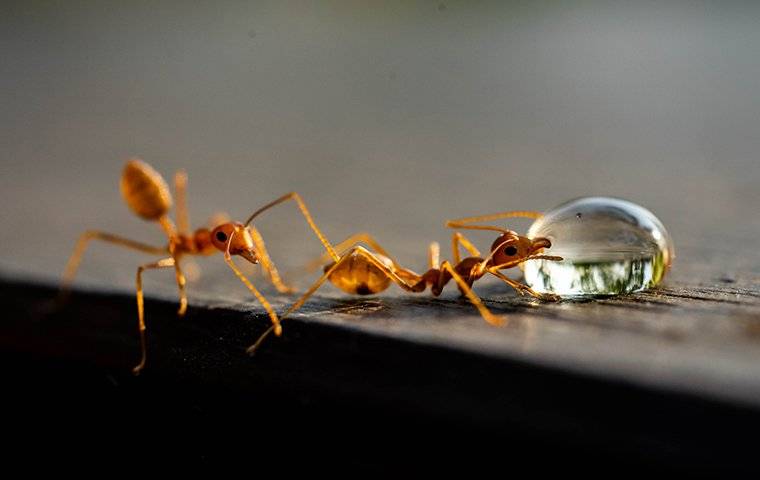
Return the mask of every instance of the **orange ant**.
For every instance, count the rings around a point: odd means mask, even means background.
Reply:
[[[322,243],[330,256],[338,262],[339,258],[328,241],[317,227],[303,201],[297,193],[291,192],[256,210],[245,223],[217,220],[217,224],[191,232],[188,212],[185,199],[187,176],[182,170],[175,175],[175,189],[177,198],[176,213],[177,227],[167,215],[172,205],[172,198],[166,182],[162,176],[148,164],[138,159],[128,161],[122,173],[120,186],[123,198],[134,213],[146,220],[157,222],[168,237],[168,246],[156,247],[100,231],[86,231],[80,238],[68,263],[63,276],[62,296],[66,296],[74,279],[79,264],[90,240],[96,239],[142,252],[168,256],[157,261],[138,266],[136,280],[136,291],[139,329],[141,345],[141,360],[132,373],[139,374],[146,364],[147,349],[142,280],[144,270],[174,268],[180,302],[178,315],[183,316],[187,310],[186,279],[180,265],[181,259],[187,255],[210,255],[216,252],[223,252],[225,261],[238,278],[255,296],[267,312],[272,322],[275,334],[279,336],[282,330],[279,319],[267,300],[235,265],[231,256],[237,255],[254,264],[260,263],[271,282],[280,293],[293,292],[292,288],[284,283],[268,254],[263,239],[258,231],[251,223],[254,218],[270,208],[288,200],[294,200],[311,228]],[[224,213],[215,218],[228,218]]]
[[[434,296],[439,296],[448,282],[453,279],[461,292],[477,309],[487,323],[497,326],[504,324],[505,319],[492,313],[472,290],[473,283],[482,278],[488,273],[498,278],[514,289],[521,295],[528,294],[541,300],[556,301],[560,298],[555,295],[537,293],[529,287],[504,275],[501,270],[512,268],[529,260],[540,259],[560,262],[563,257],[543,255],[543,249],[552,247],[550,240],[542,237],[532,239],[503,228],[485,225],[472,225],[472,223],[514,217],[538,218],[542,216],[540,212],[520,211],[511,211],[490,215],[446,221],[446,227],[458,229],[490,230],[500,232],[499,237],[492,243],[489,254],[484,258],[475,246],[460,232],[454,232],[452,236],[453,265],[450,261],[439,262],[440,247],[437,242],[431,243],[428,250],[428,270],[422,275],[402,267],[367,233],[355,234],[334,247],[342,252],[338,261],[333,260],[324,267],[324,274],[289,308],[281,316],[282,320],[301,307],[327,279],[346,293],[364,295],[379,293],[387,289],[392,281],[404,290],[415,293],[423,292],[428,286]],[[247,351],[252,354],[273,330],[274,326],[263,333]],[[330,260],[324,255],[309,265],[308,270]],[[459,247],[463,247],[472,256],[461,259]],[[365,242],[374,252],[358,244]]]

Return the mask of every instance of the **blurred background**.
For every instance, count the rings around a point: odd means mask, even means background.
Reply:
[[[221,209],[243,220],[253,209],[290,190],[300,191],[333,242],[356,231],[369,230],[404,263],[421,270],[428,241],[448,239],[445,218],[512,209],[546,209],[576,196],[601,194],[625,197],[654,210],[674,236],[679,261],[687,261],[693,239],[713,239],[721,250],[754,243],[759,233],[760,131],[760,3],[751,1],[641,1],[436,1],[216,2],[4,1],[0,7],[0,223],[0,269],[57,279],[80,231],[94,227],[155,243],[163,241],[159,230],[134,217],[121,200],[117,184],[124,159],[139,155],[169,178],[181,167],[190,175],[189,203],[196,226]],[[259,223],[278,261],[295,264],[321,251],[292,206],[264,216]],[[131,288],[135,255],[100,246],[85,263],[81,279],[102,280],[86,264],[114,265],[124,276],[112,280]]]

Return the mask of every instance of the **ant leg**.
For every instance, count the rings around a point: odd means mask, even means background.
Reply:
[[[256,211],[249,217],[245,223],[247,227],[253,219],[261,213],[279,204],[289,200],[294,200],[297,204],[299,209],[310,227],[323,245],[332,260],[336,262],[341,259],[327,239],[318,228],[305,204],[299,194],[295,192],[290,192],[262,207]]]
[[[359,243],[364,243],[372,248],[373,250],[391,260],[395,266],[398,263],[393,260],[388,252],[368,233],[364,232],[360,232],[349,237],[334,247],[338,252],[346,249]]]
[[[266,299],[255,287],[248,279],[238,268],[233,261],[229,252],[229,250],[227,250],[224,257],[225,261],[239,279],[254,295],[267,312],[272,322],[274,331],[277,336],[280,336],[282,332],[282,328],[279,320],[274,310]]]
[[[138,313],[138,323],[141,345],[141,359],[139,364],[133,368],[133,374],[138,375],[145,366],[147,354],[146,329],[144,318],[144,303],[142,281],[142,274],[144,270],[153,269],[168,268],[175,265],[175,260],[170,257],[155,262],[138,266],[136,278],[136,293]]]
[[[529,295],[539,299],[541,298],[541,294],[537,293],[529,287],[517,281],[513,280],[500,272],[495,270],[489,269],[487,271],[498,278],[511,287],[516,290],[518,294],[522,296],[527,293]]]
[[[371,252],[361,246],[356,246],[347,252],[333,265],[292,305],[280,316],[282,321],[289,315],[302,307],[305,303],[343,263],[351,259],[353,254],[357,254],[364,257],[404,290],[412,292],[417,292],[413,285],[408,283],[380,260]],[[267,336],[274,330],[274,326],[272,326],[260,336],[255,343],[246,350],[251,356],[257,350]],[[421,280],[421,277],[417,276],[416,281]]]
[[[394,268],[391,269],[371,252],[362,246],[358,246],[352,249],[350,253],[355,253],[365,258],[376,267],[401,288],[410,292],[417,293],[421,291],[417,286],[423,278],[423,277],[415,273],[410,270],[399,267],[394,264]]]
[[[428,269],[437,269],[440,264],[440,245],[434,241],[429,245],[428,252]]]
[[[198,263],[190,258],[183,261],[183,272],[189,283],[197,282],[201,277],[201,269]]]
[[[494,265],[490,266],[487,270],[491,270],[496,271],[504,269],[512,268],[521,264],[529,260],[533,260],[538,259],[554,261],[562,261],[565,259],[563,257],[557,256],[544,255],[540,254],[541,255],[534,255],[523,258],[516,259],[502,264]],[[486,267],[482,270],[485,271]]]
[[[350,258],[350,254],[347,254],[332,266],[316,281],[312,285],[301,297],[282,314],[283,319],[303,306],[304,303],[315,293],[337,268]]]
[[[176,227],[170,217],[166,214],[158,218],[158,222],[160,226],[165,233],[169,238],[173,238],[177,233]]]
[[[104,232],[90,230],[83,233],[80,237],[64,271],[59,299],[63,299],[67,296],[82,259],[90,240],[96,239],[142,252],[153,254],[164,254],[168,253],[168,249],[164,247],[155,247]]]
[[[472,225],[473,223],[486,222],[507,218],[513,218],[517,217],[537,219],[543,217],[543,213],[535,211],[508,211],[500,213],[456,219],[447,221],[445,225],[450,228],[481,230],[490,230],[509,234],[509,230],[493,226],[479,225]]]
[[[294,288],[285,284],[282,279],[277,269],[271,259],[266,248],[265,243],[259,231],[251,225],[250,230],[252,239],[257,250],[257,254],[262,267],[267,273],[271,282],[280,293],[291,293],[296,292]]]
[[[520,295],[524,295],[526,293],[535,298],[545,301],[557,301],[562,300],[560,296],[552,294],[544,294],[536,292],[526,285],[512,279],[497,270],[493,268],[489,268],[487,271],[498,278],[517,291]]]
[[[403,289],[412,292],[417,292],[413,283],[408,282],[375,256],[372,252],[361,246],[356,246],[347,252],[318,279],[307,292],[282,315],[283,319],[302,306],[305,302],[330,276],[341,264],[351,258],[354,253],[364,257],[393,281]],[[406,269],[402,269],[406,277],[415,277],[409,279],[416,283],[423,278]]]
[[[460,232],[454,232],[452,235],[452,250],[454,263],[457,264],[461,261],[460,252],[460,245],[465,248],[472,257],[480,257],[481,255],[480,251]]]
[[[187,205],[186,194],[188,177],[184,170],[179,170],[175,175],[176,210],[177,230],[178,234],[183,235],[187,235],[190,230],[190,226],[189,213]],[[175,275],[178,287],[180,303],[178,311],[178,316],[184,316],[186,312],[188,303],[186,292],[186,286],[187,280],[181,269],[178,259],[175,259]],[[191,273],[194,269],[196,279],[199,271],[196,263],[190,266]]]
[[[176,280],[178,287],[179,298],[180,302],[180,306],[178,310],[178,316],[184,316],[186,312],[188,303],[186,292],[186,285],[187,281],[185,276],[182,271],[178,259],[175,259],[174,263]]]
[[[441,273],[447,271],[452,277],[464,294],[478,310],[485,321],[494,326],[500,326],[505,324],[505,319],[490,312],[479,297],[474,293],[469,285],[465,281],[456,271],[449,261],[443,261],[440,267]]]
[[[402,267],[394,260],[368,234],[358,234],[365,236],[361,239],[378,250],[378,254],[382,255],[390,260],[393,267],[388,267],[386,263],[377,258],[376,254],[361,246],[356,246],[350,253],[356,253],[366,258],[391,280],[404,290],[414,293],[418,293],[424,291],[427,286],[424,277],[409,269]],[[440,247],[437,242],[433,242],[429,245],[428,252],[428,262],[431,268],[436,268],[439,261]]]
[[[397,262],[386,251],[371,235],[365,232],[363,232],[352,235],[334,246],[334,250],[338,252],[343,252],[360,243],[364,243],[369,246],[378,253],[390,259],[393,264],[398,266]],[[323,265],[327,264],[331,260],[330,253],[325,253],[318,258],[308,262],[305,269],[307,273],[313,272]]]
[[[329,277],[350,255],[345,255],[327,270],[301,297],[282,314],[282,319],[284,319],[290,314],[302,307],[305,302],[316,292]],[[255,343],[248,347],[246,351],[249,355],[253,355],[267,337],[274,331],[276,332],[276,326],[272,325],[257,339]]]
[[[176,211],[176,216],[178,233],[184,235],[189,233],[190,229],[190,222],[186,199],[187,181],[188,180],[186,172],[184,170],[180,170],[175,175]]]

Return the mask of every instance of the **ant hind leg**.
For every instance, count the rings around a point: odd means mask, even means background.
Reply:
[[[64,272],[59,296],[59,300],[65,299],[69,292],[79,266],[88,246],[90,241],[95,239],[134,250],[152,254],[164,254],[168,253],[168,249],[164,247],[156,247],[105,232],[90,230],[83,233],[80,237],[68,262]]]
[[[382,255],[391,260],[395,267],[400,268],[398,264],[384,248],[368,233],[364,232],[360,232],[352,235],[334,246],[335,251],[341,253],[358,244],[363,243],[367,245],[374,251]],[[331,259],[330,254],[326,252],[319,257],[307,263],[304,269],[307,273],[313,272],[322,266],[327,264]]]
[[[303,306],[308,299],[318,290],[343,263],[351,259],[354,254],[364,257],[391,280],[405,290],[412,292],[417,292],[421,291],[415,286],[420,284],[421,277],[408,270],[404,270],[404,279],[397,274],[371,252],[362,246],[355,246],[345,254],[333,265],[292,305],[281,315],[280,319],[283,320],[288,316]],[[275,329],[273,325],[259,337],[256,342],[247,349],[247,353],[253,355],[268,335]],[[415,283],[409,283],[408,280],[412,280]]]

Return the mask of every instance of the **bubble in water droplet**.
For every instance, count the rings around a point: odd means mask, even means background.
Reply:
[[[634,203],[620,199],[605,197],[587,197],[570,201],[551,210],[533,223],[528,232],[529,238],[546,237],[552,242],[552,247],[545,254],[562,256],[564,261],[534,260],[524,263],[525,282],[538,292],[558,294],[564,296],[609,295],[640,291],[657,285],[666,273],[674,256],[672,241],[661,222],[648,210]]]

